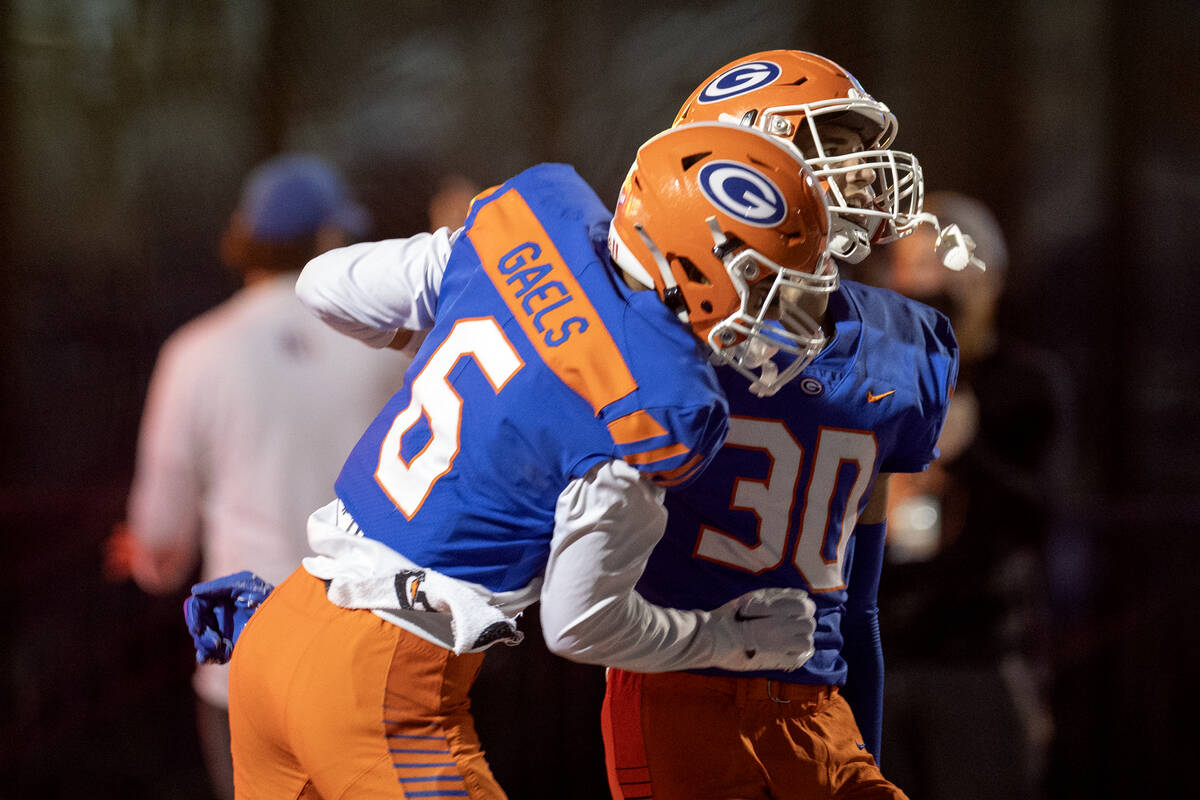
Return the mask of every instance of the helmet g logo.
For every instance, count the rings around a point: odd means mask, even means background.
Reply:
[[[706,199],[722,212],[751,226],[768,228],[777,225],[785,219],[788,209],[782,193],[770,180],[756,170],[742,163],[731,161],[713,161],[703,166],[699,173],[699,186]]]
[[[781,68],[775,63],[768,61],[752,61],[737,66],[721,74],[708,83],[700,92],[697,98],[697,103],[704,104],[720,101],[761,88],[775,81],[781,75]]]

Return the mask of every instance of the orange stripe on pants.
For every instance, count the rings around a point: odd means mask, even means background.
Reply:
[[[602,724],[612,797],[624,800],[729,800],[733,798],[777,798],[781,800],[813,800],[824,798],[907,800],[906,795],[883,777],[870,754],[859,746],[862,740],[848,704],[833,687],[769,683],[764,678],[709,676],[686,673],[643,674],[609,669]]]
[[[247,624],[236,646],[230,675],[230,717],[236,793],[239,800],[290,798],[462,798],[502,800],[505,796],[487,766],[469,711],[468,691],[482,663],[483,653],[457,656],[366,611],[341,609],[327,600],[323,583],[300,568],[276,588]]]

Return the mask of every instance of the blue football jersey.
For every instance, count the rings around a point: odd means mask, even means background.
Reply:
[[[381,541],[416,564],[500,592],[524,588],[543,571],[548,558],[557,498],[569,482],[602,462],[621,458],[664,486],[683,485],[700,473],[719,447],[728,426],[723,392],[696,339],[650,291],[631,291],[617,277],[608,260],[606,241],[610,212],[570,166],[543,163],[476,198],[444,270],[434,324],[407,373],[403,388],[390,400],[353,449],[336,482],[336,493],[367,536]]]
[[[889,291],[845,281],[830,299],[829,314],[835,322],[833,340],[806,369],[772,397],[758,398],[747,391],[745,378],[730,369],[718,369],[730,403],[730,429],[725,444],[704,474],[690,486],[668,493],[668,530],[652,555],[637,589],[650,601],[667,607],[712,609],[744,593],[760,587],[797,587],[809,592],[818,609],[814,656],[801,670],[758,673],[787,682],[840,685],[845,681],[841,626],[853,548],[853,530],[878,473],[923,471],[933,459],[958,370],[957,347],[948,320],[934,309]]]

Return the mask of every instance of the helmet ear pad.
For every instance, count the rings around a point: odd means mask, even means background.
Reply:
[[[740,313],[756,314],[759,310],[755,305],[765,301],[775,280],[775,273],[765,269],[756,269],[753,277],[739,270],[735,272],[718,253],[724,248],[714,247],[707,255],[714,260],[708,271],[722,270],[729,277],[728,281],[712,281],[685,256],[667,254],[667,260],[680,286],[681,294],[686,298],[691,325],[697,336],[707,341],[715,325]],[[745,337],[739,336],[720,343],[724,347],[728,347]],[[740,250],[745,244],[734,240],[732,250]],[[732,330],[725,328],[724,337],[733,334]]]
[[[739,311],[742,297],[726,271],[724,263],[709,249],[698,247],[692,250],[697,259],[673,250],[662,251],[650,232],[687,226],[686,220],[657,219],[643,206],[636,223],[632,223],[630,215],[618,213],[613,220],[610,233],[610,250],[617,265],[628,275],[639,276],[637,282],[652,288],[668,308],[687,324],[698,338],[706,341],[713,325]],[[634,194],[633,202],[638,203],[640,198]]]
[[[702,271],[689,257],[673,253],[665,254],[687,307],[691,327],[699,338],[706,340],[713,326],[738,311],[741,305],[741,296],[732,282],[727,280],[712,281],[706,276],[718,270],[724,272],[724,264],[710,252],[704,254],[716,264],[707,265],[708,269]]]

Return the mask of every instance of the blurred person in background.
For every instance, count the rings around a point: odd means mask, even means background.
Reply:
[[[142,420],[126,519],[109,539],[107,571],[112,578],[132,577],[145,592],[166,595],[179,591],[198,566],[201,580],[249,567],[269,580],[283,580],[308,552],[303,525],[312,508],[327,500],[339,467],[365,425],[384,404],[411,359],[407,353],[369,349],[318,322],[297,300],[294,287],[301,267],[313,256],[364,235],[370,221],[331,165],[313,155],[286,154],[266,161],[251,172],[219,245],[223,262],[242,276],[243,286],[233,297],[182,327],[164,343],[154,368]],[[218,797],[233,798],[226,665],[200,664],[194,676],[198,729],[206,763]]]
[[[464,175],[457,173],[448,173],[438,181],[428,206],[429,230],[437,230],[443,227],[453,231],[463,226],[472,199],[482,190],[477,183]]]
[[[889,483],[930,465],[949,404],[959,363],[949,321],[932,308],[875,287],[844,281],[833,261],[807,281],[797,302],[806,315],[807,352],[801,358],[784,353],[764,356],[781,372],[802,366],[799,377],[773,396],[729,391],[730,435],[711,465],[692,486],[668,492],[668,529],[648,562],[637,589],[652,602],[676,608],[714,608],[755,587],[790,587],[809,592],[816,606],[815,655],[797,670],[694,670],[654,674],[610,668],[603,716],[610,786],[614,797],[713,800],[741,797],[810,798],[905,798],[879,757],[883,706],[883,655],[876,614],[876,594],[884,552]],[[922,243],[933,256],[935,234],[921,210],[922,175],[914,155],[891,149],[899,123],[844,67],[814,53],[778,49],[746,56],[714,72],[684,104],[675,125],[711,120],[733,120],[773,135],[803,156],[824,189],[830,206],[830,254],[847,263],[862,261],[876,245],[905,240],[918,225],[932,230]],[[718,376],[727,389],[743,380],[733,369],[720,366]]]
[[[938,445],[942,455],[927,472],[892,479],[887,554],[881,586],[881,622],[888,645],[887,715],[883,740],[890,776],[924,799],[1036,797],[1053,726],[1047,707],[1047,611],[1051,596],[1042,552],[1057,523],[1072,469],[1073,452],[1069,371],[1056,355],[1005,335],[997,325],[997,310],[1004,291],[1008,260],[1004,234],[991,211],[977,199],[955,192],[932,192],[924,204],[943,226],[956,224],[973,239],[987,270],[948,271],[933,254],[933,232],[922,229],[863,264],[865,278],[939,309],[949,316],[960,346],[962,369]]]

